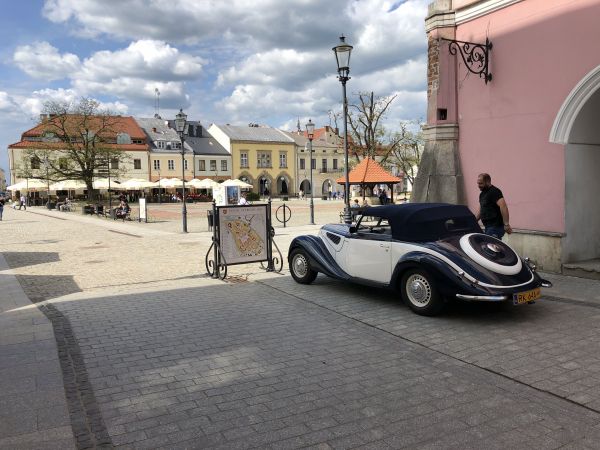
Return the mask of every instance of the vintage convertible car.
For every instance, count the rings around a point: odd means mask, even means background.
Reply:
[[[337,279],[400,290],[402,298],[415,313],[423,315],[439,314],[449,299],[492,302],[532,303],[541,296],[540,287],[551,287],[551,283],[540,278],[533,263],[518,256],[514,250],[501,240],[483,234],[474,216],[467,207],[461,205],[408,203],[399,205],[374,206],[363,209],[355,224],[327,224],[320,229],[318,236],[306,235],[297,237],[291,242],[288,254],[289,268],[294,280],[303,284],[312,284],[319,272]]]

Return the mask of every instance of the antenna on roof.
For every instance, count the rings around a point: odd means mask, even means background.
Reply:
[[[160,93],[158,88],[155,88],[155,118],[160,118],[160,102],[159,104],[160,98]]]

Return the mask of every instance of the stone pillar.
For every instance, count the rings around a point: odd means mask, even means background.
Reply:
[[[425,145],[411,199],[414,202],[436,202],[465,203],[464,186],[460,166],[458,147],[458,119],[456,87],[456,58],[448,53],[448,42],[439,39],[455,39],[455,28],[454,11],[451,7],[451,0],[438,0],[431,3],[426,21],[426,29],[428,40],[428,93],[427,124],[424,128]]]

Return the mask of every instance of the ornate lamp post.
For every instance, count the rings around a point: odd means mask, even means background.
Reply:
[[[306,126],[307,135],[309,140],[310,170],[310,186],[311,190],[310,201],[310,224],[314,225],[314,204],[313,197],[314,199],[313,192],[314,192],[313,185],[313,169],[312,165],[313,153],[313,148],[312,143],[314,136],[314,130],[315,126],[310,119]]]
[[[343,96],[343,120],[345,167],[345,201],[344,220],[346,224],[351,224],[352,220],[350,206],[350,194],[349,171],[349,161],[347,135],[347,118],[348,110],[346,90],[346,82],[350,79],[349,74],[350,70],[349,65],[350,58],[353,47],[345,42],[345,38],[342,34],[340,38],[340,43],[332,49],[334,51],[338,68],[338,78],[342,84]]]
[[[188,127],[187,119],[187,115],[180,108],[180,112],[176,115],[175,122],[176,130],[180,136],[181,144],[182,170],[182,183],[183,191],[182,198],[183,202],[182,213],[182,220],[183,232],[187,234],[187,212],[186,203],[185,180],[185,158],[184,135],[187,131]]]

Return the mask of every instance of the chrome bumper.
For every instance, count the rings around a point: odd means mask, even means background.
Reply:
[[[510,296],[503,295],[477,296],[460,294],[456,294],[456,298],[461,300],[470,301],[496,302],[500,302],[508,300]]]

